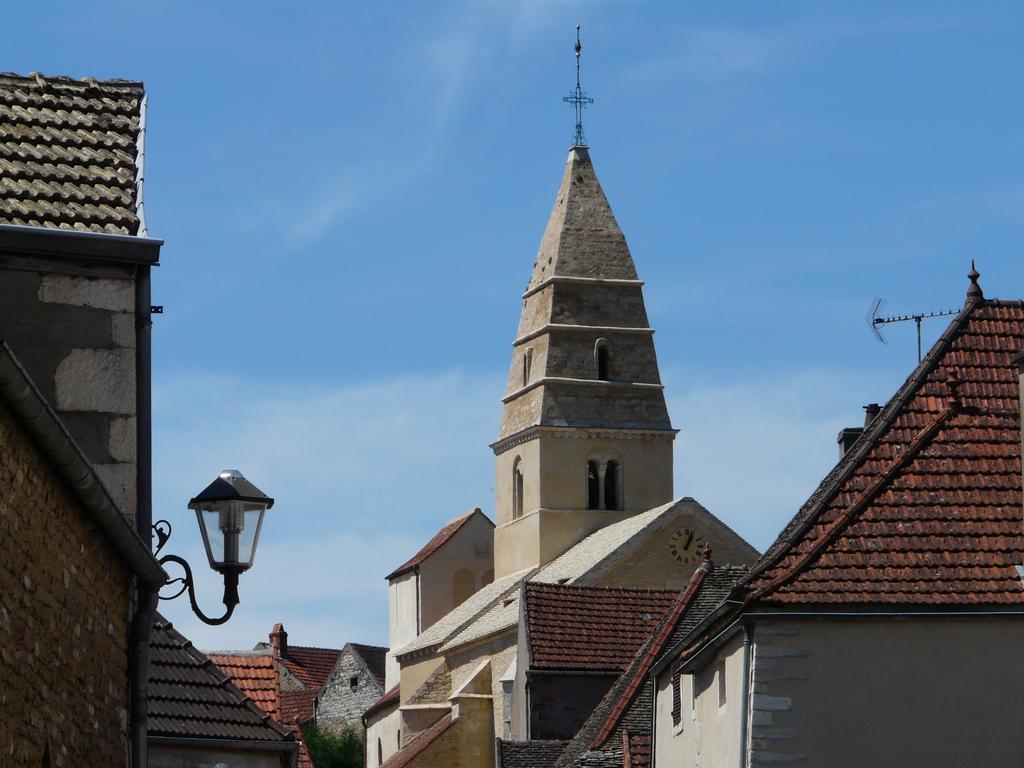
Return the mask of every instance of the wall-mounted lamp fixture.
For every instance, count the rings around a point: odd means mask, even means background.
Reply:
[[[223,575],[225,614],[218,618],[210,618],[203,613],[197,604],[192,571],[187,561],[175,555],[166,555],[158,561],[163,565],[171,561],[184,569],[185,577],[169,580],[168,584],[180,583],[181,587],[175,594],[160,597],[167,600],[175,599],[187,591],[193,612],[206,624],[217,625],[227,622],[239,601],[237,588],[239,575],[252,566],[265,511],[274,505],[274,501],[246,479],[236,470],[225,470],[208,486],[188,503],[188,507],[195,511],[210,567]],[[157,540],[156,554],[160,551],[171,535],[171,525],[165,520],[159,520],[153,527]]]

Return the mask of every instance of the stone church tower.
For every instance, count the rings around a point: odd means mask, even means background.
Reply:
[[[524,299],[504,403],[499,440],[491,446],[496,455],[495,578],[546,563],[600,527],[673,500],[673,441],[676,433],[669,419],[640,282],[628,247],[597,178],[586,146],[573,146]]]

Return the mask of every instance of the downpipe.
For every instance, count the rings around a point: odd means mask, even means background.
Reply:
[[[741,703],[740,724],[740,745],[739,768],[746,768],[748,759],[748,743],[749,713],[752,705],[750,696],[751,657],[752,653],[751,632],[749,625],[745,623],[741,625],[743,639],[743,662]]]
[[[147,768],[148,760],[147,742],[148,696],[148,682],[150,658],[150,640],[154,618],[158,603],[158,590],[149,585],[140,585],[139,603],[132,621],[131,633],[130,688],[131,765],[135,768]]]

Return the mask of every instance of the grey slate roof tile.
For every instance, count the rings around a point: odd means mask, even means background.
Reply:
[[[166,736],[263,741],[293,741],[292,734],[257,706],[204,654],[198,650],[164,618],[158,614],[155,619],[150,644],[150,670],[148,684],[149,713],[148,728],[150,736]]]

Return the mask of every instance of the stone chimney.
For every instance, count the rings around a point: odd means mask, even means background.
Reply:
[[[269,635],[270,644],[273,650],[275,656],[288,656],[288,647],[287,640],[288,636],[281,623],[277,623]]]

